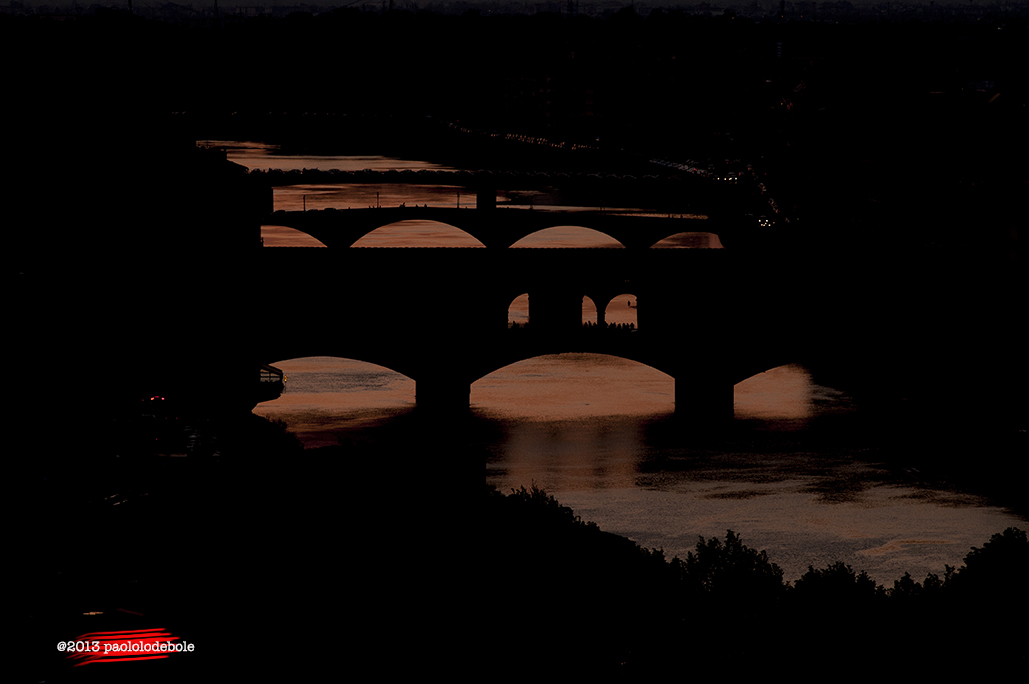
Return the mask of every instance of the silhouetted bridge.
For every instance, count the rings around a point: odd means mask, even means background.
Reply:
[[[686,231],[718,232],[709,220],[608,215],[600,212],[577,212],[573,216],[525,210],[410,208],[278,213],[267,222],[286,225],[311,234],[330,248],[267,248],[260,250],[260,272],[268,274],[269,286],[261,291],[269,310],[287,312],[284,319],[272,319],[261,336],[261,362],[268,363],[308,356],[335,356],[375,363],[414,379],[417,406],[432,409],[468,409],[471,383],[506,365],[544,354],[583,352],[615,355],[649,365],[675,378],[676,412],[706,420],[713,416],[732,417],[734,384],[750,376],[789,361],[789,323],[767,306],[775,285],[752,270],[740,273],[738,256],[726,249],[647,249],[662,238]],[[464,229],[488,248],[350,248],[361,236],[382,225],[413,218],[437,220]],[[631,247],[627,249],[506,248],[520,238],[549,225],[575,225],[599,229]],[[595,303],[600,324],[609,301],[626,293],[637,296],[637,331],[629,332],[582,328],[582,301],[587,295]],[[508,325],[511,302],[525,293],[529,300],[529,327],[510,329]]]
[[[431,221],[459,228],[490,249],[502,249],[535,232],[556,226],[573,226],[589,228],[610,236],[629,249],[647,249],[666,237],[686,232],[711,232],[730,240],[738,228],[723,219],[686,215],[644,215],[594,211],[533,210],[526,208],[495,208],[491,210],[412,206],[408,207],[304,211],[276,211],[266,223],[290,227],[310,235],[328,247],[347,248],[375,229],[403,221]]]

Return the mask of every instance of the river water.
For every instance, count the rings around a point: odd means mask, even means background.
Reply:
[[[882,445],[868,429],[861,408],[844,391],[819,384],[810,370],[797,365],[771,369],[736,386],[734,423],[725,433],[701,438],[684,433],[673,419],[673,379],[636,362],[601,355],[565,354],[534,358],[501,369],[471,385],[471,415],[463,434],[451,434],[448,439],[484,459],[486,480],[503,490],[536,484],[603,529],[630,538],[648,548],[662,548],[667,556],[684,556],[701,537],[723,536],[731,528],[750,547],[764,550],[792,581],[808,569],[842,561],[888,585],[908,571],[917,580],[960,564],[968,551],[1009,526],[1027,527],[1024,519],[980,496],[956,491],[921,476],[934,455],[921,449],[909,454]],[[414,409],[414,381],[390,370],[356,360],[319,357],[276,361],[289,377],[282,398],[259,405],[254,413],[285,422],[309,448],[361,441],[365,445],[388,440],[390,431]],[[288,186],[275,189],[275,209],[414,205],[450,205],[459,201],[460,187],[386,185]],[[218,141],[232,160],[252,168],[446,169],[432,162],[380,157],[287,156],[267,144]],[[379,230],[360,241],[359,246],[481,246],[471,237],[445,225],[410,221]],[[525,246],[619,246],[608,237],[569,226],[527,237]],[[264,226],[265,247],[319,245],[288,228]],[[608,305],[608,323],[634,323],[634,296],[627,292]],[[668,242],[669,247],[720,248],[716,237],[696,233]],[[526,320],[525,301],[514,301],[510,314],[513,324]],[[583,320],[596,320],[595,305],[585,300]],[[514,204],[527,201],[523,194],[498,200]]]

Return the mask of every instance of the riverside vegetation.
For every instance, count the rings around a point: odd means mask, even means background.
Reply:
[[[961,568],[946,567],[942,577],[932,573],[919,583],[907,573],[887,588],[842,562],[808,572],[791,584],[765,554],[747,547],[730,529],[723,540],[701,538],[685,559],[665,558],[661,550],[648,550],[584,521],[534,485],[505,494],[486,485],[486,549],[488,661],[579,672],[667,675],[686,672],[714,675],[751,670],[756,674],[777,667],[843,677],[889,669],[952,676],[960,670],[985,672],[999,666],[1026,665],[1026,609],[1029,605],[1029,545],[1025,531],[1011,527],[968,553]]]

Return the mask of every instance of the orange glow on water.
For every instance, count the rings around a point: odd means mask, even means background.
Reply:
[[[665,238],[653,245],[653,248],[665,249],[666,248],[724,248],[719,238],[716,234],[704,232],[683,232]]]
[[[472,406],[491,415],[534,422],[550,420],[585,419],[615,415],[623,416],[660,415],[670,413],[674,408],[674,379],[662,372],[637,362],[601,354],[571,353],[539,356],[501,368],[473,383],[471,393]]]
[[[803,369],[793,365],[778,367],[752,377],[734,386],[735,413],[742,418],[770,419],[808,419],[813,415],[812,386],[810,375]]]
[[[448,247],[481,248],[485,247],[481,242],[466,232],[456,227],[434,221],[418,220],[406,220],[380,227],[368,233],[354,243],[353,247]]]
[[[635,327],[638,327],[637,313],[637,298],[634,294],[628,293],[622,293],[612,298],[610,302],[606,304],[605,314],[606,322],[610,325],[627,325],[631,324]]]
[[[262,225],[261,230],[262,242],[264,247],[316,247],[325,248],[325,245],[313,237],[295,229],[284,226],[272,225]]]
[[[625,248],[622,244],[610,236],[595,230],[578,226],[556,226],[535,232],[522,238],[513,244],[511,248]]]

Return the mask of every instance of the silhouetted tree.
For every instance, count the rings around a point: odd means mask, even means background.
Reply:
[[[506,496],[487,485],[485,514],[484,569],[490,587],[482,617],[483,628],[490,636],[485,659],[494,662],[595,674],[641,662],[670,630],[678,613],[663,602],[674,596],[674,577],[660,552],[647,552],[629,540],[599,530],[595,524],[584,522],[536,485],[513,490]]]
[[[818,605],[839,607],[841,605],[855,606],[864,605],[877,598],[885,595],[885,590],[863,571],[857,574],[848,564],[839,561],[823,569],[817,570],[810,566],[807,572],[794,583],[793,594],[798,603],[814,606]]]
[[[972,549],[960,571],[948,566],[943,578],[930,573],[920,585],[907,573],[888,590],[843,562],[808,571],[790,587],[766,554],[749,548],[729,529],[724,540],[701,538],[685,559],[666,560],[662,551],[646,551],[628,540],[604,533],[535,485],[504,495],[487,485],[486,572],[491,589],[484,617],[488,661],[581,673],[664,676],[682,669],[678,657],[686,647],[707,657],[690,664],[695,676],[723,674],[726,660],[745,652],[753,663],[785,658],[809,675],[832,671],[845,661],[853,672],[866,661],[855,656],[883,649],[879,636],[885,635],[907,654],[893,665],[915,667],[920,675],[953,676],[956,668],[975,667],[988,658],[1007,663],[1026,663],[1022,648],[1027,543],[1025,533],[1013,528],[993,537],[982,549]]]
[[[982,548],[973,547],[965,558],[964,567],[954,572],[948,584],[954,591],[978,598],[1017,598],[1025,603],[1029,586],[1029,543],[1026,532],[1017,528],[1008,528],[1002,533],[994,534]]]
[[[765,551],[759,552],[744,545],[734,531],[728,530],[724,544],[717,538],[699,539],[694,552],[688,552],[685,561],[680,562],[681,572],[689,591],[697,596],[702,596],[717,603],[729,603],[754,607],[764,605],[781,597],[786,590],[781,569],[773,563],[769,562]]]

